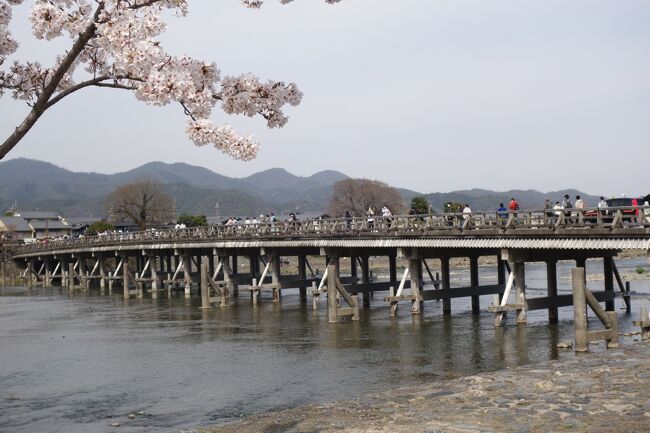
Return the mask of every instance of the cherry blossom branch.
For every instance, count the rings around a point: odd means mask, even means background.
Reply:
[[[26,118],[0,146],[0,160],[23,138],[45,111],[70,95],[88,87],[104,87],[133,91],[137,99],[150,105],[160,106],[179,102],[188,118],[186,130],[191,140],[199,146],[210,144],[236,159],[253,159],[257,153],[258,143],[252,136],[239,136],[227,125],[217,126],[209,119],[217,105],[227,114],[241,114],[251,117],[262,116],[270,128],[283,127],[288,120],[283,107],[299,105],[302,94],[294,83],[270,80],[262,83],[254,74],[222,77],[217,65],[185,56],[168,55],[161,45],[160,37],[167,27],[162,18],[165,10],[175,10],[180,15],[187,14],[188,0],[35,0],[29,17],[34,35],[39,39],[53,39],[66,35],[74,41],[72,47],[56,60],[54,67],[48,69],[37,62],[14,62],[7,72],[0,71],[0,97],[6,89],[11,91],[14,99],[26,101],[31,108]],[[6,29],[11,17],[11,9],[4,0],[0,0],[0,65],[18,46]],[[81,64],[90,75],[78,83],[74,83],[75,69]],[[260,0],[242,1],[247,7],[259,7],[264,2]],[[23,0],[8,0],[8,4],[19,4]],[[324,0],[329,4],[340,0]],[[285,4],[291,0],[279,0]]]
[[[4,158],[27,133],[46,110],[49,99],[56,90],[60,82],[84,48],[86,44],[95,34],[96,27],[94,22],[99,16],[104,7],[104,3],[99,3],[94,15],[93,21],[77,39],[73,45],[72,49],[68,52],[61,62],[34,104],[32,109],[24,120],[4,142],[0,146],[0,160]]]

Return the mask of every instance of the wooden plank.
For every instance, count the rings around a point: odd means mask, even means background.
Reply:
[[[530,298],[526,300],[528,305],[528,310],[536,310],[560,307],[571,306],[573,305],[573,294],[567,294],[565,295],[559,295],[556,297],[550,297]],[[614,299],[617,296],[612,292],[599,291],[597,292],[591,292],[599,302],[603,302]]]
[[[587,341],[612,340],[618,340],[618,329],[602,329],[604,330],[587,331]]]
[[[494,284],[496,285],[473,286],[459,287],[447,289],[430,290],[421,292],[424,300],[436,300],[448,298],[454,298],[467,297],[475,295],[479,295],[500,294],[504,292],[505,288],[505,284]]]
[[[357,284],[344,284],[345,289],[351,294],[357,294],[365,292],[369,292],[388,291],[390,286],[394,286],[394,282],[386,281],[384,282],[363,283]],[[405,288],[410,288],[411,286],[410,281],[406,281],[404,287]]]
[[[354,316],[355,312],[354,308],[352,307],[342,307],[337,309],[337,316]]]
[[[488,312],[492,312],[496,313],[501,312],[514,311],[521,310],[524,306],[521,304],[507,304],[503,305],[494,306],[496,305],[490,305],[487,309]]]
[[[393,302],[408,301],[412,301],[417,299],[417,296],[413,295],[401,295],[399,296],[388,296],[384,298],[385,303],[386,302]]]

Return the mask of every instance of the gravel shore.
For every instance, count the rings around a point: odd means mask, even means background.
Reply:
[[[619,432],[650,432],[650,341],[633,343],[614,349],[581,355],[560,361],[552,361],[455,379],[405,387],[374,395],[364,395],[353,401],[345,401],[322,405],[312,405],[252,416],[237,422],[199,430],[206,433],[240,433],[249,432],[278,433],[319,432],[409,433],[532,432],[588,432],[592,433]]]

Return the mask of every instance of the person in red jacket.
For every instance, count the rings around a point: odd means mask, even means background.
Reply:
[[[509,206],[509,210],[512,212],[519,210],[519,205],[515,198],[511,198],[511,200]]]

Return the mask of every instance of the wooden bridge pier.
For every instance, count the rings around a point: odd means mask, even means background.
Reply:
[[[512,271],[507,282],[504,298],[497,300],[487,310],[495,313],[495,324],[500,327],[507,311],[512,311],[516,313],[517,324],[525,324],[527,311],[547,309],[550,323],[558,323],[558,307],[573,306],[574,298],[570,295],[558,295],[557,270],[557,263],[562,260],[570,260],[576,262],[576,268],[582,269],[585,273],[587,259],[593,258],[602,259],[604,264],[604,291],[593,292],[594,299],[605,304],[605,311],[613,312],[615,308],[614,301],[616,295],[614,291],[613,275],[615,267],[614,257],[618,252],[614,250],[565,250],[549,251],[539,250],[510,249],[501,251],[502,257],[512,264]],[[530,298],[526,296],[525,263],[545,262],[547,270],[547,297]],[[629,293],[621,282],[619,288],[626,303],[629,303]],[[515,291],[514,303],[508,303],[508,296],[511,290]]]
[[[329,323],[337,323],[340,317],[349,317],[354,321],[359,321],[359,302],[358,295],[351,295],[345,288],[341,281],[340,272],[340,251],[335,249],[326,249],[323,255],[328,256],[327,267],[327,310]],[[340,296],[347,305],[347,307],[343,307],[338,301]]]
[[[443,301],[442,309],[443,315],[451,315],[451,298],[471,297],[472,314],[480,314],[480,296],[493,294],[499,297],[506,287],[502,281],[505,277],[505,271],[502,266],[503,262],[499,258],[497,262],[498,283],[490,285],[479,285],[479,258],[483,256],[496,255],[498,251],[492,250],[478,250],[460,249],[456,250],[444,249],[401,249],[401,255],[409,261],[409,266],[405,269],[396,291],[384,299],[391,304],[391,315],[395,316],[398,302],[411,300],[412,306],[411,312],[416,314],[420,312],[424,301],[430,300]],[[452,257],[468,257],[470,264],[470,285],[465,287],[451,287],[450,261]],[[440,260],[440,274],[436,273],[435,277],[427,261],[432,258]],[[425,269],[430,282],[426,282],[423,277]],[[405,288],[410,288],[410,294],[405,293]]]

